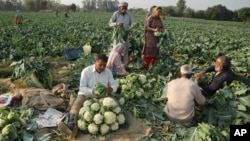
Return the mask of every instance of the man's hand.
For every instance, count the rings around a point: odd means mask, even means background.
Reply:
[[[134,27],[138,27],[139,25],[138,21],[137,23],[136,21],[135,24],[134,22],[132,26]]]
[[[107,90],[107,95],[110,95],[113,91],[114,90],[110,87],[109,83],[106,88]]]
[[[123,23],[121,22],[117,22],[116,25],[119,26],[123,26]]]
[[[195,80],[199,80],[201,75],[206,73],[204,72],[206,71],[201,71],[201,72],[194,74],[194,76]]]

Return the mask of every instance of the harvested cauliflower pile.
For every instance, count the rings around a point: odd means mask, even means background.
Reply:
[[[86,133],[89,133],[93,135],[105,135],[111,132],[118,130],[120,125],[125,123],[125,117],[120,106],[123,103],[118,103],[114,98],[110,97],[104,97],[106,98],[98,99],[91,99],[87,100],[83,103],[83,107],[81,108],[79,112],[78,127],[80,130]]]

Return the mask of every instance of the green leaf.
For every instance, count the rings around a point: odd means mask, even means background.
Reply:
[[[241,104],[237,106],[237,109],[241,111],[246,111],[246,107],[243,105]]]

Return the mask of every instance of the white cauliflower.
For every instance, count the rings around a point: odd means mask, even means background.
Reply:
[[[100,113],[96,113],[98,114],[95,114],[93,119],[96,125],[97,124],[101,124],[103,121],[103,117],[104,119],[103,115],[100,114]]]
[[[81,109],[79,111],[79,115],[83,115],[86,111],[90,111],[90,108],[88,107],[81,107]]]
[[[89,125],[83,120],[78,120],[77,124],[79,129],[83,131],[85,131],[87,129],[87,125]]]
[[[144,86],[144,88],[148,88],[148,89],[152,88],[151,84],[150,83],[146,83]]]
[[[117,118],[116,116],[118,124],[124,124],[125,122],[125,118],[124,114],[119,114],[118,116],[117,114]]]
[[[139,80],[141,84],[145,84],[147,81],[146,77],[147,79],[146,75],[142,74],[139,75]]]
[[[91,112],[90,111],[86,111],[84,114],[84,119],[89,122],[92,120],[93,116]]]
[[[103,123],[100,127],[100,131],[101,135],[104,135],[108,133],[109,131],[109,126],[108,125],[104,123],[104,125]]]
[[[85,102],[84,100],[83,107],[87,107],[91,105],[93,103],[92,100],[86,100]]]
[[[114,113],[110,111],[106,111],[104,114],[104,117],[105,123],[110,125],[111,124],[115,122],[116,120],[116,114],[114,114]]]
[[[121,97],[119,100],[119,104],[122,105],[126,104],[125,103],[125,101],[124,97]]]
[[[114,113],[118,114],[122,111],[121,110],[120,106],[118,106],[112,110]]]
[[[113,108],[117,106],[118,106],[118,104],[113,98],[109,97],[105,97],[103,100],[103,106],[109,108]]]
[[[141,97],[144,93],[144,90],[141,88],[139,88],[135,93],[135,94],[137,97]]]
[[[125,84],[124,84],[121,86],[122,90],[128,90],[130,88]]]
[[[98,111],[100,109],[100,105],[96,102],[97,103],[93,103],[90,107],[92,111]]]
[[[96,124],[92,123],[88,125],[88,129],[89,133],[93,134],[97,134],[99,129],[98,130],[98,126]]]
[[[114,131],[118,130],[119,128],[119,124],[116,122],[114,122],[114,123],[110,125],[111,130]]]

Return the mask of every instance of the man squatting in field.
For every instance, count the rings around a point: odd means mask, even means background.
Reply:
[[[195,114],[195,102],[200,105],[204,105],[205,103],[205,98],[202,94],[198,85],[191,80],[190,79],[192,76],[192,70],[190,66],[188,65],[182,65],[180,69],[180,78],[171,81],[164,87],[163,91],[163,95],[165,95],[168,99],[166,106],[165,105],[164,111],[167,116],[171,121],[182,124],[185,126],[189,126],[193,125],[191,123]]]
[[[109,22],[109,25],[110,27],[121,26],[123,27],[125,31],[129,31],[128,30],[132,23],[132,18],[130,14],[130,13],[127,12],[128,4],[127,2],[122,2],[118,4],[118,11],[115,11],[112,16]],[[125,43],[126,47],[127,47],[125,53],[123,57],[123,62],[127,62],[128,60],[128,50],[129,52],[128,45],[128,38]],[[113,42],[113,47],[114,49],[117,43],[118,45],[118,43],[115,39]]]
[[[97,54],[95,57],[95,59],[94,64],[83,69],[81,73],[79,89],[78,95],[72,106],[69,113],[74,115],[75,119],[73,119],[75,123],[75,125],[73,126],[77,127],[73,129],[73,134],[75,134],[70,137],[76,137],[77,135],[77,128],[78,130],[77,124],[77,120],[80,108],[81,108],[85,100],[89,98],[97,98],[99,97],[95,94],[93,89],[95,85],[99,82],[106,86],[107,95],[111,94],[112,92],[116,92],[117,90],[118,85],[116,81],[114,79],[112,73],[106,66],[108,59],[108,57],[104,54]]]
[[[199,80],[200,76],[206,73],[211,72],[215,72],[215,74],[211,82],[207,82],[199,81],[198,84],[202,89],[202,94],[205,96],[211,96],[215,94],[217,90],[223,88],[224,83],[229,84],[233,81],[234,77],[234,74],[230,67],[231,67],[231,65],[230,58],[229,58],[226,56],[221,56],[216,59],[215,64],[204,70],[194,75],[195,79],[198,80]]]

